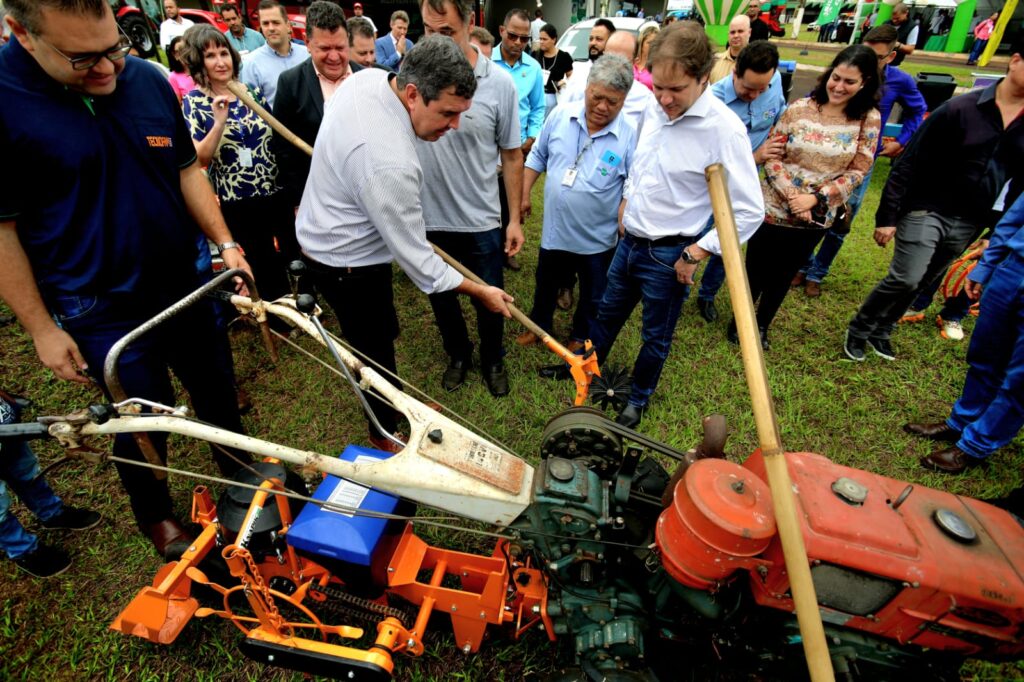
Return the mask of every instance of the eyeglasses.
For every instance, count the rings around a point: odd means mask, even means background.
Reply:
[[[121,34],[121,38],[116,46],[102,52],[86,54],[76,57],[70,57],[40,36],[35,37],[67,61],[75,71],[84,71],[94,68],[104,57],[112,62],[124,59],[128,55],[132,48],[131,40],[118,24],[118,29]]]
[[[531,37],[528,35],[522,35],[511,32],[506,29],[505,35],[509,40],[513,42],[528,43],[531,41]]]

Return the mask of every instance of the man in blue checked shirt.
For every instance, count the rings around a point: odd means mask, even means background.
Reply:
[[[633,81],[632,67],[629,61],[618,55],[605,55],[597,60],[590,71],[584,101],[563,104],[549,117],[526,162],[521,211],[530,212],[530,191],[541,173],[547,172],[544,190],[544,221],[536,275],[536,285],[531,319],[543,329],[551,331],[560,283],[569,272],[580,279],[580,296],[572,322],[569,349],[574,351],[583,347],[605,289],[607,274],[618,239],[618,210],[636,142],[636,133],[626,118],[620,114]],[[539,340],[531,331],[517,337],[519,345],[529,345]]]
[[[750,42],[737,56],[733,73],[711,85],[711,92],[737,115],[746,128],[756,164],[759,168],[768,160],[781,157],[786,143],[769,139],[769,133],[786,108],[786,100],[778,70],[779,56],[777,48],[766,40]],[[699,312],[703,319],[710,323],[718,319],[715,297],[726,279],[722,258],[712,255],[701,277],[701,285],[697,302]],[[707,229],[711,229],[713,219]]]

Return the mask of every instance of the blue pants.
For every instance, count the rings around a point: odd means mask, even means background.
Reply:
[[[63,509],[63,503],[54,493],[42,476],[37,459],[25,442],[9,442],[0,446],[0,548],[13,560],[35,550],[38,545],[37,537],[25,530],[16,517],[10,513],[11,500],[8,490],[8,485],[39,520],[44,521],[57,516]]]
[[[211,301],[207,300],[194,305],[129,346],[120,356],[119,375],[122,386],[129,397],[140,397],[168,405],[174,404],[175,396],[168,372],[171,368],[189,394],[196,416],[200,419],[236,433],[243,433],[234,386],[232,357],[225,332],[216,325]],[[139,300],[132,302],[122,297],[66,296],[50,301],[55,318],[77,343],[93,377],[102,384],[102,369],[107,353],[115,342],[158,311],[159,307]],[[117,469],[139,525],[158,522],[172,516],[172,506],[166,479],[159,482],[147,468],[118,462]],[[236,459],[247,463],[251,459],[247,453],[231,449],[233,457],[214,447],[211,453],[222,474],[229,476],[242,466]],[[117,457],[146,461],[130,433],[115,436],[113,452]],[[166,460],[166,434],[154,434],[149,436],[162,460]]]
[[[825,231],[821,244],[816,254],[811,257],[801,271],[806,273],[806,279],[814,282],[821,283],[829,273],[831,266],[839,252],[849,231],[849,227],[844,231],[838,231],[834,228]],[[862,182],[850,197],[847,202],[849,217],[845,222],[847,226],[851,226],[858,213],[870,181],[874,166],[866,173]]]
[[[580,284],[580,294],[573,316],[569,340],[582,341],[587,339],[596,318],[596,313],[605,292],[609,265],[615,253],[615,248],[595,254],[579,254],[561,250],[552,250],[540,248],[538,258],[535,293],[530,318],[544,330],[551,333],[558,292],[563,285],[567,274],[574,279],[578,276]]]
[[[975,39],[972,45],[968,60],[969,65],[970,64],[977,62],[988,43],[988,39],[983,40]]]
[[[981,310],[968,350],[967,358],[969,367],[963,390],[947,421],[948,426],[963,432],[957,446],[970,456],[984,458],[1011,442],[1024,424],[1024,258],[1011,254],[994,272],[983,292]]]
[[[472,271],[489,285],[503,287],[504,244],[503,229],[499,227],[481,232],[451,232],[433,231],[426,233],[429,240]],[[429,298],[442,338],[445,351],[452,360],[471,360],[473,347],[463,315],[458,295],[454,290],[431,294]],[[504,352],[502,341],[504,329],[504,316],[490,311],[477,299],[473,297],[472,302],[476,310],[480,347],[481,365],[488,367],[501,362]]]
[[[645,407],[655,389],[670,349],[674,329],[689,288],[677,282],[674,266],[684,248],[697,239],[685,239],[674,245],[657,245],[647,240],[637,239],[627,233],[617,246],[610,268],[604,296],[598,308],[596,321],[590,332],[590,337],[602,362],[607,358],[619,332],[638,303],[643,302],[641,335],[643,344],[634,364],[632,390],[629,401],[635,407]]]

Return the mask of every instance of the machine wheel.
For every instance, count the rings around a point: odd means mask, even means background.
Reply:
[[[545,459],[553,457],[584,461],[603,478],[612,475],[618,468],[622,455],[622,442],[619,436],[607,428],[607,418],[601,410],[588,407],[573,407],[558,414],[547,423],[541,437],[541,457]]]
[[[141,16],[137,14],[128,14],[119,20],[120,25],[138,51],[141,58],[148,59],[156,54],[156,40],[145,19]]]

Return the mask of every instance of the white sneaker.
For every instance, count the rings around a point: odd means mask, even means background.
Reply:
[[[940,333],[942,337],[949,340],[960,341],[964,339],[964,332],[960,322],[956,320],[943,320],[941,316],[937,316],[937,324],[940,329]]]

